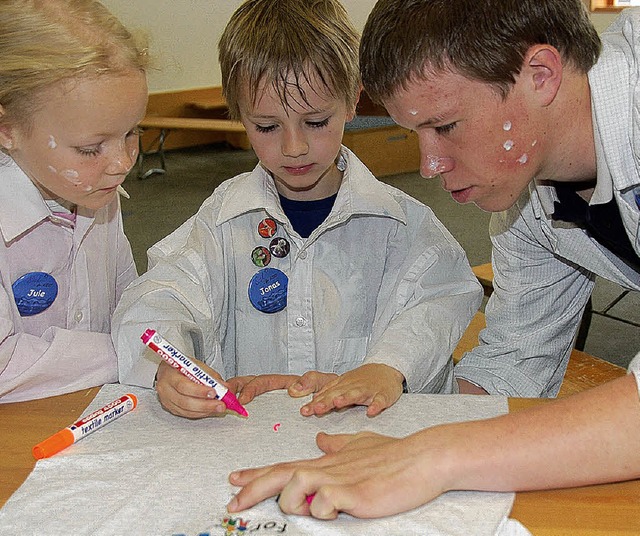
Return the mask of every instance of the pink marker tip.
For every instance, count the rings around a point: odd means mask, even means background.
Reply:
[[[240,415],[248,418],[248,413],[245,408],[241,405],[235,396],[231,391],[227,391],[227,393],[221,398],[222,402],[224,402],[228,409],[234,411]]]
[[[307,495],[305,499],[308,504],[311,504],[315,496],[315,494],[310,494],[312,495]]]

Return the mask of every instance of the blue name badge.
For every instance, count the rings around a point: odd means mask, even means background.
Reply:
[[[17,279],[12,285],[12,289],[16,305],[21,316],[32,316],[40,313],[47,309],[56,299],[58,292],[58,285],[56,281],[50,274],[42,272],[30,272]]]
[[[254,275],[249,284],[248,291],[251,304],[258,310],[265,313],[274,313],[283,310],[287,305],[288,277],[281,271],[274,268],[263,268]]]

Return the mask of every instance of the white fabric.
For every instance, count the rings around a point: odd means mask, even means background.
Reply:
[[[481,345],[465,355],[454,371],[455,375],[483,387],[490,393],[524,397],[555,396],[559,390],[583,311],[593,288],[596,274],[630,289],[640,290],[640,274],[601,246],[576,225],[551,220],[556,189],[546,184],[533,184],[510,210],[492,215],[490,230],[493,246],[494,291],[486,307],[486,328],[480,335]],[[640,185],[640,92],[638,64],[640,51],[640,9],[625,10],[609,30],[602,34],[603,50],[598,63],[589,73],[595,133],[598,175],[596,191],[591,203],[604,203],[615,197],[629,238],[636,252],[640,255],[640,211],[632,190]]]
[[[300,238],[283,213],[273,179],[259,164],[254,170],[224,182],[202,206],[195,216],[149,251],[149,270],[125,291],[113,319],[113,335],[119,359],[120,382],[151,387],[157,366],[157,357],[139,341],[146,328],[154,328],[183,352],[205,362],[226,378],[238,375],[277,373],[301,374],[312,369],[341,374],[364,363],[384,363],[402,372],[411,392],[451,392],[453,381],[451,354],[481,301],[482,291],[461,247],[425,205],[375,178],[351,151],[341,149],[348,165],[331,214],[307,239]],[[270,240],[258,236],[258,224],[268,216],[278,222],[277,236],[288,238],[292,250],[284,259],[272,258],[269,266],[283,271],[289,278],[288,304],[284,310],[269,315],[254,308],[248,298],[248,284],[259,268],[251,262],[251,252],[257,245],[268,246]]]
[[[638,388],[639,396],[640,394],[640,352],[634,358],[629,365],[628,369],[630,373],[632,373],[635,377]]]
[[[504,518],[497,531],[495,536],[531,536],[530,531],[523,526],[519,521],[512,519],[508,518]]]
[[[303,401],[290,398],[283,392],[267,393],[247,405],[248,419],[231,416],[194,421],[176,417],[162,410],[153,391],[119,385],[104,386],[85,414],[129,392],[138,396],[139,402],[135,410],[81,440],[52,458],[39,461],[31,474],[0,512],[0,534],[20,534],[94,536],[128,534],[139,536],[225,534],[221,525],[227,516],[225,506],[237,489],[228,483],[228,474],[233,470],[293,459],[314,457],[321,454],[314,441],[317,432],[346,433],[366,429],[400,437],[434,424],[492,417],[507,412],[507,400],[501,397],[403,395],[397,404],[374,419],[367,418],[362,407],[317,418],[304,418],[298,412]],[[262,527],[260,534],[279,533],[284,524],[288,535],[328,536],[355,535],[473,536],[493,535],[510,511],[514,497],[513,493],[449,492],[429,504],[407,513],[378,520],[361,520],[344,515],[330,522],[283,514],[272,497],[232,518],[250,522],[248,528]]]
[[[124,235],[118,198],[102,209],[93,212],[79,207],[75,227],[65,219],[53,216],[38,190],[17,165],[5,155],[0,156],[0,230],[3,239],[0,247],[0,403],[47,397],[117,380],[117,361],[110,335],[110,319],[122,290],[136,277],[136,271],[129,243]],[[16,306],[11,285],[24,274],[41,271],[51,274],[57,282],[59,289],[57,298],[47,310],[33,316],[21,317]]]

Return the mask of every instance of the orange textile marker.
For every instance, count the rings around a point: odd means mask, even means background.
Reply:
[[[137,397],[129,393],[117,399],[51,436],[33,447],[32,451],[33,455],[36,459],[40,459],[52,456],[66,448],[87,435],[134,409],[137,405]]]

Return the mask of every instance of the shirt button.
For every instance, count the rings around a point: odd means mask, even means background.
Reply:
[[[305,259],[307,258],[307,252],[308,251],[304,250],[299,253],[299,258],[304,260]]]
[[[75,321],[79,323],[80,322],[81,322],[83,318],[83,314],[81,311],[77,311],[74,316]]]
[[[306,321],[305,318],[301,317],[297,317],[295,321],[295,325],[298,327],[302,327],[306,325]]]

